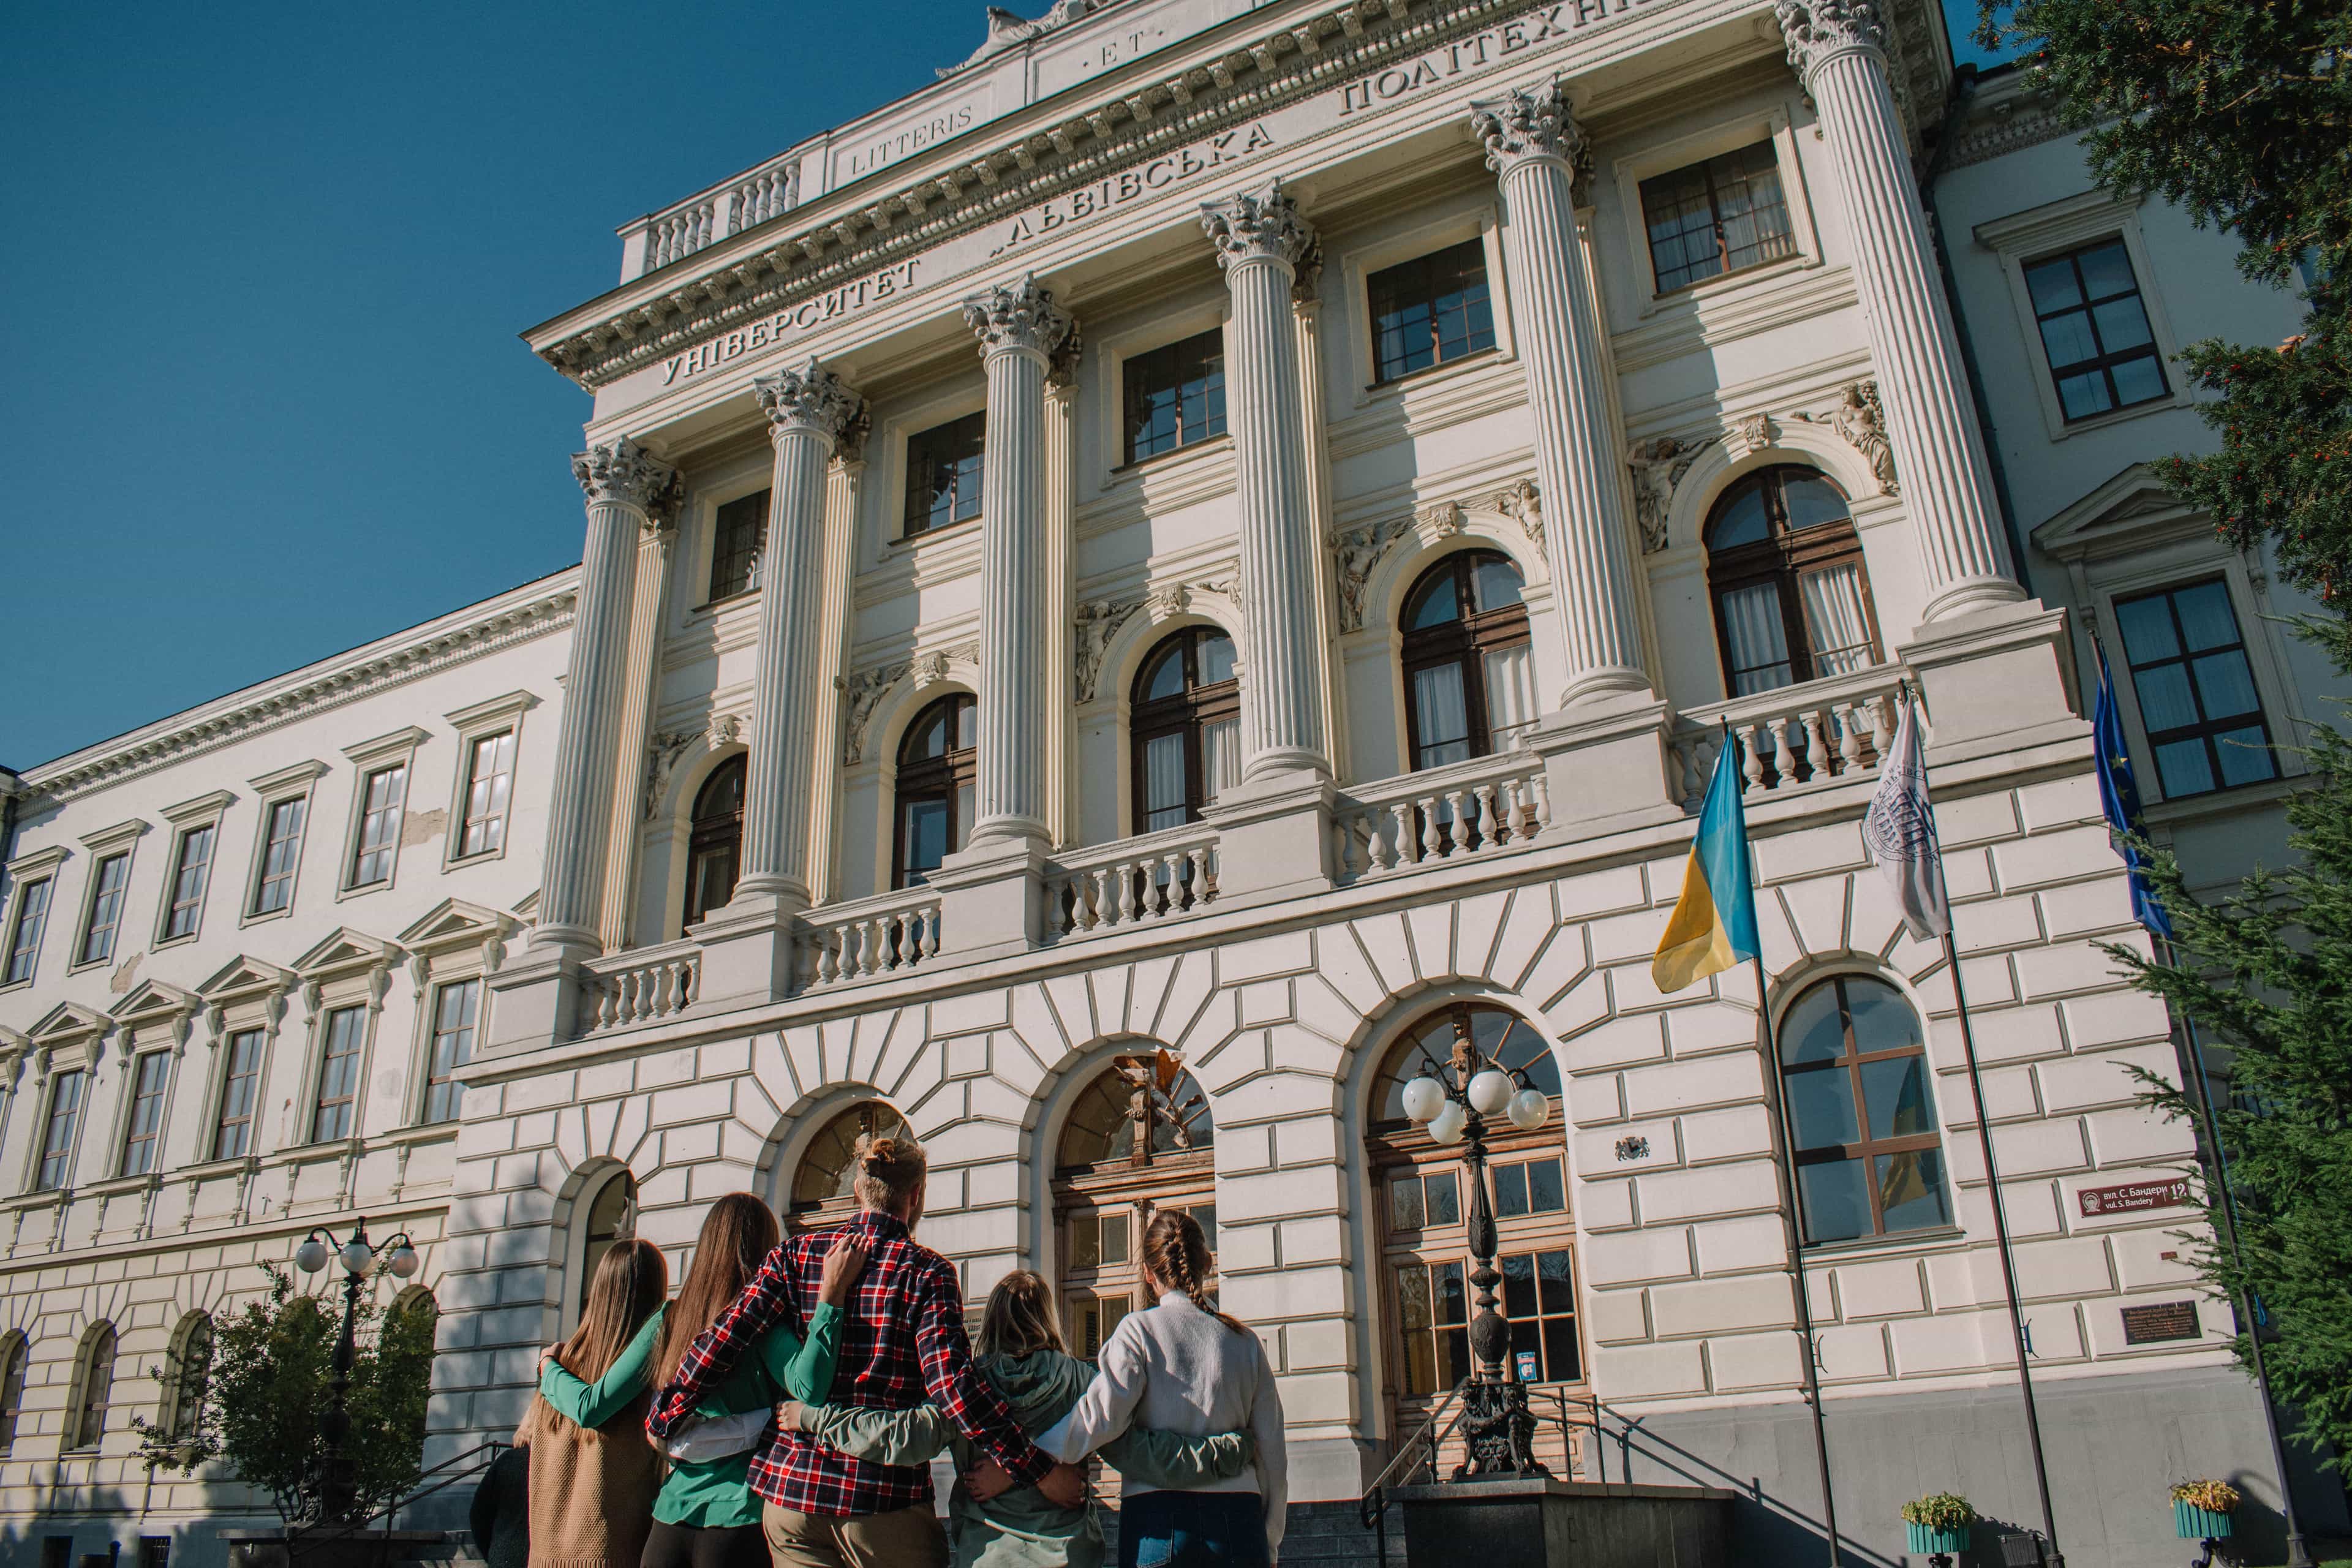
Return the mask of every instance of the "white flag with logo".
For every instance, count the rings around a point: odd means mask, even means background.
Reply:
[[[1949,913],[1915,703],[1904,701],[1894,742],[1881,761],[1882,780],[1864,821],[1864,838],[1873,859],[1888,879],[1914,939],[1926,942],[1950,931]]]

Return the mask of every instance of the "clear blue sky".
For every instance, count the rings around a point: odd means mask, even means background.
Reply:
[[[888,0],[882,4],[467,5],[131,5],[14,7],[0,67],[0,204],[12,218],[0,256],[0,420],[11,468],[0,552],[0,763],[23,768],[568,565],[581,549],[581,499],[567,469],[588,401],[517,342],[517,331],[611,287],[618,274],[616,226],[919,86],[982,40],[983,0]],[[1964,36],[1970,0],[1947,0]]]

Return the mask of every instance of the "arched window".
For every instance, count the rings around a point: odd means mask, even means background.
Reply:
[[[1466,1331],[1474,1304],[1467,1229],[1472,1205],[1465,1144],[1441,1145],[1404,1113],[1402,1089],[1428,1065],[1450,1073],[1456,1042],[1465,1041],[1551,1099],[1554,1110],[1542,1126],[1523,1131],[1498,1116],[1485,1122],[1491,1204],[1497,1227],[1498,1310],[1509,1321],[1514,1361],[1529,1382],[1577,1384],[1584,1379],[1559,1072],[1546,1041],[1514,1013],[1485,1004],[1455,1002],[1418,1019],[1390,1049],[1373,1086],[1367,1141],[1381,1230],[1387,1331],[1385,1384],[1396,1430],[1412,1430],[1433,1402],[1473,1371]],[[1538,1437],[1538,1453],[1561,1474],[1569,1473],[1561,1441],[1547,1428]]]
[[[962,849],[975,814],[976,702],[969,694],[954,694],[936,700],[919,713],[902,739],[898,754],[892,886],[900,889],[923,886],[948,854]]]
[[[1090,1360],[1125,1313],[1147,1306],[1140,1276],[1139,1249],[1143,1226],[1155,1209],[1173,1207],[1200,1220],[1213,1249],[1216,1244],[1213,1117],[1207,1096],[1173,1052],[1148,1046],[1118,1055],[1080,1092],[1058,1141],[1053,1190],[1062,1270],[1062,1291],[1073,1353]]]
[[[730,900],[740,869],[747,769],[746,756],[739,753],[716,767],[697,794],[691,815],[688,879],[684,921],[691,926]]]
[[[75,1378],[75,1400],[70,1415],[68,1451],[98,1449],[102,1442],[111,1402],[117,1348],[117,1333],[111,1322],[100,1322],[89,1331],[84,1340]]]
[[[1768,468],[1744,477],[1717,499],[1706,526],[1709,579],[1727,689],[1734,698],[1864,668],[1878,660],[1874,616],[1862,552],[1843,496],[1817,470],[1794,465]]]
[[[625,1168],[613,1173],[586,1204],[582,1259],[572,1309],[574,1315],[584,1312],[590,1284],[602,1259],[615,1243],[633,1236],[637,1189],[632,1173]]]
[[[1522,598],[1523,578],[1509,558],[1493,551],[1471,550],[1449,555],[1423,574],[1407,595],[1402,621],[1404,677],[1412,768],[1415,772],[1507,749],[1516,731],[1537,716],[1528,619]]]
[[[1240,780],[1239,700],[1234,644],[1224,632],[1213,628],[1191,628],[1165,639],[1147,659],[1133,689],[1130,721],[1133,748],[1133,788],[1136,831],[1146,833],[1201,821],[1202,810]]]
[[[22,1405],[29,1356],[29,1343],[23,1332],[11,1332],[0,1343],[0,1457],[12,1451]]]
[[[1840,975],[1819,983],[1797,997],[1780,1022],[1778,1042],[1805,1238],[1815,1243],[1948,1226],[1953,1220],[1930,1068],[1917,1016],[1899,991],[1885,982],[1861,975]]]
[[[186,1314],[175,1330],[166,1352],[162,1408],[158,1426],[173,1440],[192,1439],[198,1432],[210,1376],[215,1331],[210,1316],[199,1310]]]
[[[910,1130],[894,1108],[879,1100],[857,1102],[836,1114],[823,1126],[806,1150],[793,1173],[786,1217],[796,1230],[818,1229],[840,1223],[855,1212],[855,1157],[860,1141],[869,1137],[910,1138]]]

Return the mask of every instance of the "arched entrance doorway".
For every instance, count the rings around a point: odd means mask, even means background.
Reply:
[[[1183,1209],[1202,1223],[1213,1250],[1216,1241],[1213,1188],[1213,1124],[1207,1098],[1175,1053],[1143,1043],[1114,1058],[1080,1094],[1056,1145],[1054,1201],[1062,1271],[1061,1291],[1072,1353],[1091,1360],[1122,1316],[1147,1304],[1138,1256],[1143,1224],[1156,1208]]]

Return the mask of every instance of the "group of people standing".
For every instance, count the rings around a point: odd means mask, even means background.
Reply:
[[[784,1239],[770,1206],[748,1193],[724,1195],[709,1211],[675,1302],[663,1253],[641,1239],[617,1242],[597,1265],[579,1329],[541,1355],[537,1393],[508,1453],[487,1476],[475,1502],[475,1532],[495,1568],[1098,1568],[1107,1553],[1082,1463],[1096,1453],[1121,1473],[1120,1567],[1272,1568],[1286,1512],[1283,1418],[1276,1380],[1258,1337],[1208,1299],[1211,1255],[1198,1222],[1172,1209],[1154,1213],[1142,1234],[1141,1271],[1157,1304],[1122,1319],[1094,1366],[1067,1353],[1050,1287],[1034,1272],[1008,1274],[989,1295],[974,1350],[954,1266],[912,1238],[925,1208],[926,1159],[910,1138],[870,1138],[856,1152],[856,1214],[843,1226]],[[944,1526],[935,1511],[929,1461],[945,1452],[959,1472]]]

